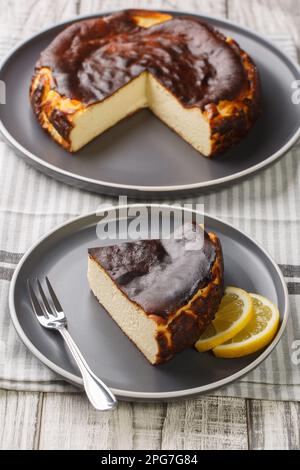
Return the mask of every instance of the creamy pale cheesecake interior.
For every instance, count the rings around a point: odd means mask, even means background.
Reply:
[[[177,353],[193,345],[212,320],[217,309],[223,293],[223,263],[221,247],[218,239],[214,233],[207,234],[198,226],[191,224],[185,227],[185,236],[178,240],[144,240],[116,245],[93,248],[89,249],[88,268],[88,279],[91,290],[116,323],[152,364],[157,364],[167,361]],[[200,247],[192,250],[186,250],[187,236],[189,241],[193,240]]]
[[[72,151],[76,151],[109,128],[111,127],[127,116],[142,108],[148,107],[158,117],[166,124],[181,136],[197,150],[205,155],[209,155],[211,148],[210,130],[208,122],[202,115],[201,111],[197,108],[190,110],[185,109],[172,94],[157,81],[156,78],[147,72],[143,72],[142,74],[132,80],[129,84],[125,85],[111,96],[101,103],[90,106],[84,113],[79,113],[74,118],[74,127],[70,132],[71,147]]]
[[[127,116],[146,106],[160,119],[203,155],[211,156],[226,149],[242,138],[254,123],[259,112],[259,87],[257,70],[250,58],[231,38],[227,38],[200,20],[187,16],[172,16],[168,14],[141,10],[127,10],[109,16],[80,21],[68,27],[43,51],[37,64],[31,87],[31,102],[40,123],[58,143],[73,153]]]

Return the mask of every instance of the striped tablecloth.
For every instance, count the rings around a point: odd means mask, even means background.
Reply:
[[[300,345],[300,245],[299,241],[300,227],[300,148],[297,144],[280,162],[251,179],[210,195],[187,199],[186,202],[203,203],[207,213],[221,218],[244,230],[260,242],[270,253],[280,265],[288,284],[291,307],[291,316],[285,335],[276,349],[262,365],[238,382],[214,393],[218,395],[254,398],[289,400],[300,400],[300,351]],[[117,200],[81,191],[53,180],[38,172],[23,162],[4,142],[0,140],[0,356],[0,387],[8,389],[40,391],[64,391],[73,389],[37,360],[25,347],[19,339],[10,320],[8,304],[9,284],[15,267],[22,255],[38,238],[56,225],[75,216],[95,210],[103,203],[117,203]],[[272,39],[296,61],[296,50],[289,36],[277,36]]]

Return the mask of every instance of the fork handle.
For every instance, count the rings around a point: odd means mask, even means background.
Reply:
[[[110,410],[116,407],[117,403],[116,397],[114,395],[109,389],[92,371],[86,362],[79,349],[67,329],[62,325],[59,330],[68,347],[81,373],[86,393],[91,403],[96,409],[101,411]]]

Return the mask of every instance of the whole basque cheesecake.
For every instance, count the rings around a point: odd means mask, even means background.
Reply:
[[[181,239],[144,240],[88,249],[88,280],[91,289],[99,301],[119,326],[152,364],[157,364],[167,361],[177,353],[193,345],[212,321],[217,310],[223,294],[223,260],[220,242],[214,233],[207,233],[196,224],[185,224]]]
[[[191,16],[180,16],[144,10],[127,10],[106,16],[83,20],[75,23],[63,30],[41,54],[33,75],[30,91],[31,103],[41,125],[60,145],[71,152],[76,151],[124,118],[146,106],[162,121],[205,156],[212,156],[232,146],[242,138],[254,124],[260,112],[260,96],[258,71],[250,58],[233,39],[224,36],[203,21]]]

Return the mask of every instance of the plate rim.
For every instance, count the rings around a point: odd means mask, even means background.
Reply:
[[[180,185],[158,186],[149,186],[131,185],[98,180],[77,174],[58,167],[45,161],[28,150],[15,139],[6,128],[0,116],[0,133],[9,144],[30,163],[35,166],[41,171],[50,173],[57,179],[65,177],[71,185],[76,186],[81,185],[97,187],[100,193],[106,188],[116,191],[124,190],[136,192],[141,195],[146,192],[151,193],[156,196],[162,193],[182,192],[217,188],[222,186],[245,178],[252,175],[276,162],[289,150],[300,137],[300,121],[298,128],[287,142],[274,153],[261,162],[254,165],[244,170],[219,178],[207,181]],[[210,21],[230,26],[244,35],[252,37],[255,41],[266,46],[275,52],[278,57],[283,61],[300,76],[300,65],[289,57],[275,44],[270,40],[262,35],[227,19],[210,15],[204,15],[189,11],[160,9],[158,11],[178,15],[185,14],[194,16],[209,22]],[[93,14],[81,15],[73,17],[42,29],[37,33],[33,34],[15,46],[4,58],[0,65],[0,75],[2,70],[13,56],[16,53],[23,48],[33,40],[57,27],[63,26],[70,23],[94,17],[107,15],[121,10],[119,9],[113,9],[108,11]],[[156,11],[155,9],[148,9],[148,10]]]
[[[81,378],[67,371],[53,362],[38,349],[31,341],[25,333],[19,321],[14,302],[14,298],[16,283],[20,272],[25,262],[38,246],[48,238],[65,227],[75,223],[82,219],[87,219],[90,217],[96,217],[105,212],[134,208],[151,207],[162,209],[177,209],[194,213],[200,214],[239,232],[257,246],[263,253],[271,263],[277,274],[281,283],[283,289],[285,308],[282,314],[282,321],[279,329],[274,339],[264,351],[251,363],[237,372],[227,377],[216,382],[198,387],[191,388],[178,391],[160,392],[142,392],[111,388],[112,392],[121,399],[127,400],[138,399],[136,400],[157,401],[168,399],[177,399],[196,396],[208,392],[212,391],[236,381],[254,369],[265,360],[278,344],[285,330],[290,312],[290,305],[288,292],[284,277],[277,264],[270,254],[253,238],[250,235],[231,224],[219,218],[197,210],[174,205],[154,203],[135,203],[137,204],[113,205],[101,208],[99,211],[93,211],[68,220],[58,225],[39,238],[25,253],[22,257],[15,270],[9,288],[9,309],[11,319],[17,333],[22,341],[35,357],[65,380],[77,386],[83,387],[83,382]]]

